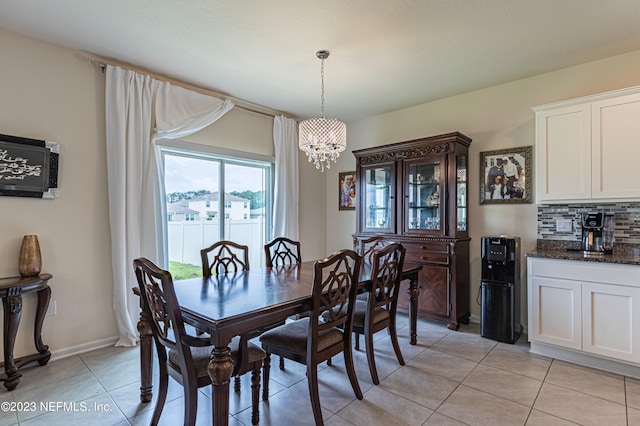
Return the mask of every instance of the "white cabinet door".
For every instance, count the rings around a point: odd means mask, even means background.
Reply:
[[[587,200],[591,198],[591,103],[585,103],[537,112],[536,121],[536,182],[537,202],[573,200]]]
[[[640,186],[634,176],[637,169],[640,156],[640,94],[636,93],[605,100],[597,101],[592,103],[592,173],[591,194],[593,199],[607,199],[640,198]]]
[[[582,322],[581,299],[581,282],[534,276],[530,276],[530,302],[529,306],[531,319],[529,326],[530,340],[552,344],[574,349],[582,349]]]
[[[582,283],[583,333],[583,351],[627,361],[634,362],[640,361],[640,288],[593,283]]]

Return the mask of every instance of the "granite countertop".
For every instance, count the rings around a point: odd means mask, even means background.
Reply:
[[[640,245],[634,244],[619,244],[614,247],[612,254],[586,254],[581,251],[574,251],[580,248],[575,242],[571,242],[556,240],[544,240],[538,239],[535,251],[525,253],[525,256],[530,257],[565,260],[595,262],[631,265],[640,265]]]

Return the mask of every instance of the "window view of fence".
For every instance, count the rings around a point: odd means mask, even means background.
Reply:
[[[249,262],[251,269],[264,266],[263,247],[268,237],[271,207],[271,163],[194,153],[163,151],[165,175],[165,191],[167,203],[167,218],[169,269],[175,279],[202,276],[200,250],[220,240],[229,240],[249,247]]]

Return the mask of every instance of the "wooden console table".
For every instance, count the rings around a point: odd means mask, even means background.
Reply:
[[[0,367],[4,367],[4,374],[0,374],[0,379],[8,391],[14,390],[18,385],[22,376],[18,370],[23,366],[36,360],[40,365],[46,365],[51,356],[48,346],[43,344],[41,336],[42,327],[50,299],[51,290],[47,282],[52,278],[51,274],[44,273],[33,277],[18,277],[0,278],[0,296],[2,300],[4,316],[3,331],[4,343],[4,362],[0,363]],[[37,307],[34,328],[34,342],[38,353],[14,360],[13,352],[17,333],[22,311],[22,294],[37,292]]]

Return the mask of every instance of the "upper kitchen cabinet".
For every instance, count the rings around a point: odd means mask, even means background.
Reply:
[[[640,87],[626,89],[532,108],[536,114],[536,185],[537,203],[542,204],[546,203],[636,201],[640,199],[640,187],[631,176],[631,172],[637,165],[637,159],[640,155]]]
[[[460,322],[468,322],[470,313],[469,296],[468,180],[468,148],[472,140],[458,132],[354,151],[359,191],[357,199],[357,231],[354,235],[354,243],[376,235],[382,235],[393,241],[401,242],[407,250],[406,263],[422,265],[418,280],[421,289],[418,298],[418,314],[423,317],[446,322],[451,329],[458,329]],[[404,288],[400,293],[399,310],[407,311],[408,299]]]

